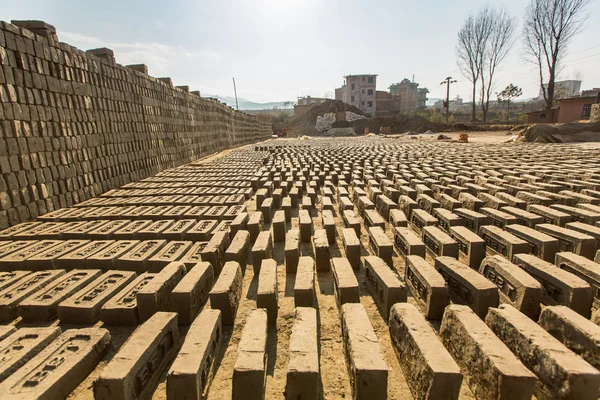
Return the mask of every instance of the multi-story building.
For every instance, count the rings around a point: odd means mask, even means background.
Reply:
[[[406,113],[422,110],[426,108],[427,96],[429,92],[427,88],[418,88],[419,84],[410,80],[405,78],[399,83],[393,84],[389,87],[391,96],[399,96],[399,113]]]
[[[554,88],[554,99],[565,98],[569,98],[574,97],[580,92],[582,81],[580,80],[567,80],[563,81],[556,81]],[[544,84],[540,89],[538,97],[540,100],[544,99],[544,90],[547,89],[547,84]]]
[[[376,81],[377,75],[373,74],[367,74],[363,75],[348,75],[344,77],[345,79],[344,85],[340,88],[336,88],[335,91],[336,100],[339,100],[356,107],[369,116],[375,116],[377,107],[376,102]]]

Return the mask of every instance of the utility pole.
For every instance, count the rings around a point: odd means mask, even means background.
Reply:
[[[232,78],[233,81],[234,91],[236,102],[236,109],[239,111],[238,101],[236,87],[235,78]]]
[[[446,84],[447,86],[446,108],[446,123],[448,123],[449,119],[449,104],[450,100],[449,96],[450,90],[450,84],[458,82],[456,80],[452,80],[452,77],[448,77],[439,84],[442,85]]]

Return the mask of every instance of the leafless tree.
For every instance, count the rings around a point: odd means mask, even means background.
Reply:
[[[506,57],[513,43],[514,32],[517,24],[516,19],[512,17],[503,9],[497,9],[490,6],[486,6],[474,15],[470,15],[465,22],[458,35],[458,44],[456,50],[459,68],[463,74],[472,84],[472,120],[476,120],[476,105],[477,83],[481,79],[480,97],[484,121],[486,120],[494,83],[494,76],[500,64]]]
[[[529,61],[535,63],[539,70],[539,77],[546,109],[551,109],[555,99],[555,81],[560,64],[566,53],[569,42],[576,34],[580,32],[587,17],[584,11],[591,0],[531,0],[525,13],[524,40]],[[548,85],[543,85],[545,80]]]

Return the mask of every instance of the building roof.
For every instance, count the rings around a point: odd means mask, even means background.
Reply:
[[[351,77],[359,77],[364,76],[369,77],[374,76],[378,76],[378,74],[348,74],[350,75],[345,75],[344,78]]]
[[[598,96],[588,96],[584,97],[575,97],[559,99],[556,99],[556,101],[560,102],[569,101],[582,100],[582,99],[595,101],[597,97]]]

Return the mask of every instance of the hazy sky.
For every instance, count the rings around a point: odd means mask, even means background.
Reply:
[[[259,102],[293,100],[298,96],[333,96],[333,89],[341,85],[345,74],[378,73],[378,90],[387,90],[390,83],[412,78],[431,91],[429,97],[445,97],[445,88],[439,84],[448,75],[460,81],[451,87],[451,98],[457,94],[470,99],[470,85],[457,68],[455,55],[456,35],[466,17],[484,4],[481,0],[428,1],[384,0],[273,0],[157,1],[107,0],[99,1],[77,0],[2,0],[0,20],[39,19],[55,25],[60,39],[83,50],[98,47],[108,47],[114,50],[117,61],[122,64],[146,63],[152,76],[171,76],[176,85],[189,85],[192,90],[224,96],[233,95],[231,78],[235,77],[240,97]],[[584,31],[573,40],[561,79],[569,79],[578,75],[583,78],[583,88],[600,87],[600,1],[594,1],[588,8],[589,18]],[[518,38],[496,81],[497,92],[512,82],[524,89],[524,98],[537,96],[539,85],[534,67],[524,62],[521,30],[523,15],[528,0],[495,0],[494,5],[502,5],[519,20]]]

